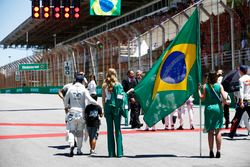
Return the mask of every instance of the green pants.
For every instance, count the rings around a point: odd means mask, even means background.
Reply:
[[[105,114],[107,126],[107,131],[108,149],[109,157],[114,157],[117,155],[117,157],[122,157],[123,155],[123,149],[122,140],[121,127],[120,129],[121,123],[121,115],[116,113],[116,108],[110,107],[107,108],[109,111]],[[117,154],[115,152],[115,141],[116,139],[116,142]],[[115,129],[115,139],[114,137],[114,127]]]

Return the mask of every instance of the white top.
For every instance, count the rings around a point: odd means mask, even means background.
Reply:
[[[239,80],[240,88],[239,93],[240,91],[240,98],[244,100],[250,100],[250,76],[246,74],[246,75],[241,76]]]
[[[91,80],[88,85],[88,89],[90,94],[96,94],[96,86],[97,86],[94,80]]]
[[[84,111],[86,106],[86,100],[90,103],[96,105],[98,105],[97,101],[94,100],[90,95],[87,89],[80,83],[75,83],[74,85],[70,86],[66,94],[64,99],[64,103],[65,107],[68,107],[73,110],[80,111]]]
[[[242,49],[247,47],[247,40],[245,39],[244,38],[241,42],[241,47]]]
[[[62,89],[65,91],[66,91],[70,88],[69,87],[73,85],[73,83],[69,83],[65,85],[64,85]]]
[[[107,88],[106,87],[105,92],[106,96],[105,101],[106,103],[106,101],[111,99],[111,95]]]
[[[84,84],[87,85],[88,83],[88,79],[87,81],[86,77],[84,77]]]
[[[223,78],[221,75],[219,78],[218,76],[217,83],[219,83],[221,84]]]

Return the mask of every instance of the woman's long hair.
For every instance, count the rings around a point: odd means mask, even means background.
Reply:
[[[211,71],[210,73],[209,71],[207,82],[208,84],[212,85],[216,83],[217,83],[217,81],[218,77],[216,72],[215,71]]]
[[[97,83],[96,80],[95,75],[91,74],[89,78],[90,78],[90,82],[92,80],[94,80],[95,83]]]
[[[113,88],[118,81],[117,77],[117,73],[115,69],[113,68],[109,68],[108,73],[107,71],[106,77],[102,86],[104,88],[108,88],[108,91],[111,92],[112,92]]]

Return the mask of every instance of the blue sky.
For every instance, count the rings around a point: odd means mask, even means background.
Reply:
[[[31,16],[31,0],[0,0],[0,41],[3,39],[29,17]],[[0,67],[4,65],[19,59],[32,55],[32,51],[31,50],[21,49],[6,49],[0,48]]]

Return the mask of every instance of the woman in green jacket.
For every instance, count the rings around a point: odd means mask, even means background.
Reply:
[[[111,67],[108,71],[102,87],[102,97],[104,109],[104,115],[106,119],[107,127],[108,152],[110,158],[111,157],[122,157],[123,155],[123,146],[122,142],[121,125],[121,119],[122,111],[124,111],[124,101],[125,93],[124,93],[122,85],[118,82],[116,70],[112,68]],[[115,152],[115,140],[116,142],[116,146],[117,152]],[[114,127],[115,129],[115,138],[114,135]]]

